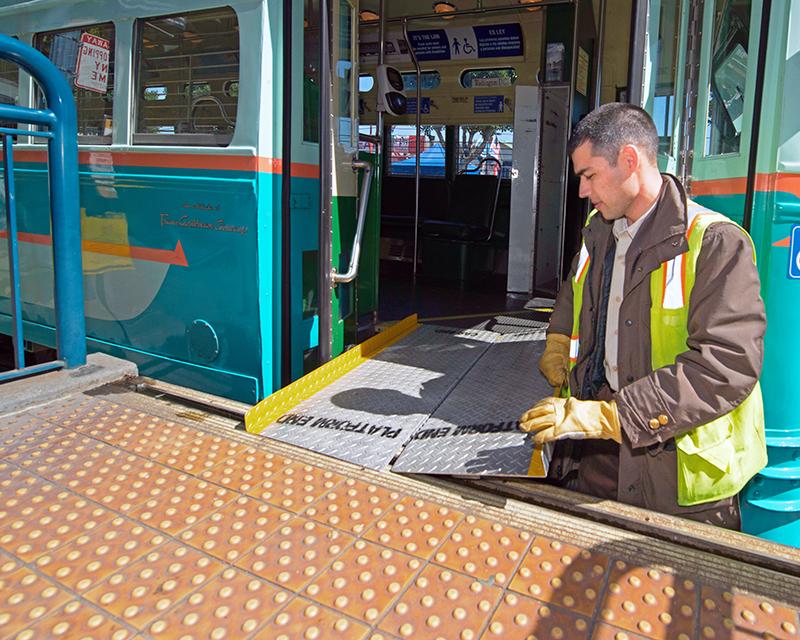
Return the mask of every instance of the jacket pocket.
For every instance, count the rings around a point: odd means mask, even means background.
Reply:
[[[735,449],[732,436],[733,432],[733,425],[731,419],[725,415],[716,420],[696,428],[689,432],[675,438],[678,454],[679,475],[682,467],[686,472],[690,469],[696,469],[700,460],[711,465],[720,473],[728,473],[735,458]]]

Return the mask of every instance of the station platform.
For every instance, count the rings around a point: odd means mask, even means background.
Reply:
[[[241,430],[241,420],[143,392],[136,384],[118,383],[80,392],[0,418],[0,638],[86,638],[122,640],[130,638],[304,638],[453,638],[630,639],[653,638],[799,638],[800,578],[468,487],[452,478],[412,476],[368,468]]]

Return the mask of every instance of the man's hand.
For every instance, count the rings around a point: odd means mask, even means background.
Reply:
[[[520,430],[534,434],[534,443],[539,444],[564,439],[611,439],[619,443],[621,439],[619,419],[615,401],[583,401],[572,398],[562,398],[550,397],[542,400],[524,414],[520,420]]]
[[[559,388],[563,386],[567,383],[569,371],[569,362],[570,340],[569,336],[555,333],[547,334],[545,350],[539,361],[539,370],[547,380],[549,384],[555,388]]]

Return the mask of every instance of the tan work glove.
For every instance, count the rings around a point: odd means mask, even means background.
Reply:
[[[610,439],[620,443],[621,439],[620,425],[615,401],[582,401],[571,397],[567,398],[548,397],[538,403],[524,414],[520,420],[520,429],[525,432],[534,434],[534,443],[539,444],[564,439]]]
[[[545,350],[539,361],[539,369],[550,385],[557,389],[566,385],[568,380],[569,368],[570,337],[562,334],[555,333],[547,334]]]

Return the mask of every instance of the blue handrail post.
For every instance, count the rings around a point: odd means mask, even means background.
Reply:
[[[11,135],[3,134],[4,181],[6,217],[6,225],[8,249],[9,277],[12,320],[12,342],[15,366],[19,370],[25,366],[24,352],[22,306],[19,271],[19,259],[18,255],[15,187],[13,177],[13,139]]]
[[[49,127],[48,144],[52,239],[55,292],[56,345],[59,357],[68,369],[86,364],[86,339],[83,290],[82,253],[78,191],[77,117],[71,89],[61,72],[40,52],[12,38],[0,34],[0,58],[8,60],[27,70],[38,82],[43,91],[48,106],[44,109],[33,109],[9,105],[0,105],[0,120],[10,119],[21,123],[45,125]],[[6,164],[6,175],[10,174],[10,164]]]

